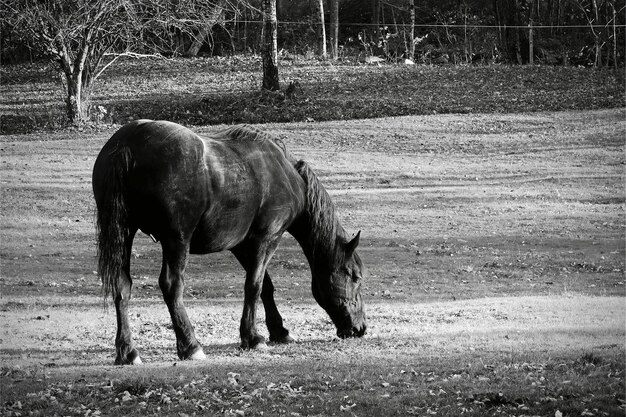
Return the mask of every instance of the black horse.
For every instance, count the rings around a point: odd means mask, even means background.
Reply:
[[[163,256],[159,284],[170,313],[176,335],[178,356],[182,359],[201,359],[206,356],[196,338],[183,303],[184,272],[188,253],[201,254],[230,250],[246,271],[244,304],[240,330],[242,348],[265,347],[265,339],[257,333],[255,322],[257,300],[262,298],[271,342],[286,343],[293,341],[274,302],[274,287],[266,268],[285,230],[299,242],[308,260],[312,274],[312,291],[315,299],[335,323],[339,337],[363,336],[366,329],[366,319],[360,293],[362,264],[356,250],[361,232],[351,239],[339,223],[329,196],[309,166],[289,155],[281,141],[249,126],[232,127],[203,139],[179,124],[163,121],[138,120],[127,124],[117,131],[102,149],[95,163],[92,180],[97,209],[98,247],[98,271],[103,283],[104,297],[113,296],[117,313],[116,364],[136,364],[142,362],[133,344],[129,325],[128,308],[131,292],[130,258],[134,236],[139,229],[161,244]]]

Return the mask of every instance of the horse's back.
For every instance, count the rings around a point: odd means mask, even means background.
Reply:
[[[202,138],[186,127],[167,121],[136,120],[126,125],[116,132],[103,149],[94,169],[94,178],[100,165],[106,165],[114,150],[127,149],[132,158],[128,179],[129,213],[136,227],[162,241],[164,236],[175,234],[179,238],[191,238],[191,252],[200,253],[213,252],[231,248],[251,233],[272,233],[284,228],[286,224],[292,221],[302,207],[303,184],[283,146],[255,129],[236,127],[213,133]]]

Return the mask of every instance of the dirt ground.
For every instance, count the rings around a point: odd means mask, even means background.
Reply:
[[[291,153],[309,162],[332,195],[344,227],[352,233],[362,230],[360,253],[367,268],[363,291],[371,329],[362,341],[337,342],[330,321],[311,298],[308,266],[295,241],[287,235],[270,265],[286,324],[300,343],[257,356],[237,350],[237,327],[242,301],[243,272],[229,253],[190,258],[185,296],[201,342],[209,358],[222,372],[232,360],[236,367],[251,364],[260,366],[269,358],[280,364],[303,361],[308,367],[322,359],[346,364],[355,356],[369,362],[425,364],[482,353],[500,362],[507,353],[524,356],[540,350],[548,357],[607,349],[623,361],[625,316],[625,153],[626,121],[624,109],[595,111],[494,115],[438,115],[319,123],[273,124],[261,126],[282,139]],[[4,412],[17,414],[16,401],[26,410],[29,396],[67,380],[83,386],[99,379],[120,378],[123,372],[113,366],[115,311],[104,312],[95,267],[94,205],[91,194],[91,168],[99,150],[113,130],[96,133],[46,133],[0,137],[0,259],[1,263],[0,336],[1,381]],[[157,284],[161,249],[145,236],[139,236],[133,250],[134,300],[132,318],[136,340],[150,373],[176,362],[174,337]],[[623,388],[623,374],[617,377],[617,386]],[[193,129],[201,134],[215,127]]]

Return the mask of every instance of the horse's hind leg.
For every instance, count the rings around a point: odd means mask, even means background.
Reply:
[[[130,260],[133,241],[136,231],[131,231],[126,240],[126,256],[117,283],[117,294],[115,302],[117,321],[116,350],[116,357],[115,364],[119,365],[132,364],[141,364],[141,360],[137,351],[134,347],[129,323],[128,308],[131,296],[132,284],[132,279],[130,275]]]
[[[204,359],[205,355],[195,336],[193,327],[190,322],[183,301],[184,279],[184,272],[186,264],[186,258],[188,250],[188,244],[175,239],[171,241],[162,241],[163,255],[163,262],[159,282],[164,298],[169,310],[177,341],[177,351],[179,358],[184,360],[188,359],[193,360]]]
[[[293,342],[293,338],[289,335],[289,331],[284,326],[282,317],[277,308],[274,298],[274,287],[267,270],[265,273],[261,295],[265,312],[266,323],[270,336],[270,341],[276,343],[288,343]]]

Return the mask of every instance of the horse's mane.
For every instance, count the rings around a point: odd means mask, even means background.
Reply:
[[[313,256],[317,259],[323,258],[335,265],[342,260],[339,259],[342,252],[337,250],[337,238],[339,225],[336,218],[335,207],[329,195],[313,171],[305,161],[300,160],[296,163],[295,167],[297,171],[304,180],[306,184],[306,192],[305,207],[309,230],[309,244],[313,252]]]
[[[261,130],[249,125],[236,125],[216,133],[216,137],[222,140],[240,141],[271,142],[277,146],[294,166],[298,173],[303,179],[306,185],[305,207],[307,222],[308,243],[315,259],[322,260],[336,264],[342,261],[343,252],[338,250],[338,233],[342,234],[337,220],[334,203],[314,172],[304,160],[297,161],[287,150],[283,141]]]
[[[253,126],[249,125],[241,124],[243,125],[237,125],[231,126],[218,133],[227,140],[236,140],[261,141],[274,140],[271,135]]]
[[[222,131],[219,132],[215,135],[222,140],[245,141],[254,141],[263,143],[268,141],[274,144],[281,149],[286,158],[290,160],[294,160],[287,150],[285,145],[282,140],[251,125],[242,124],[242,125],[231,126]]]

